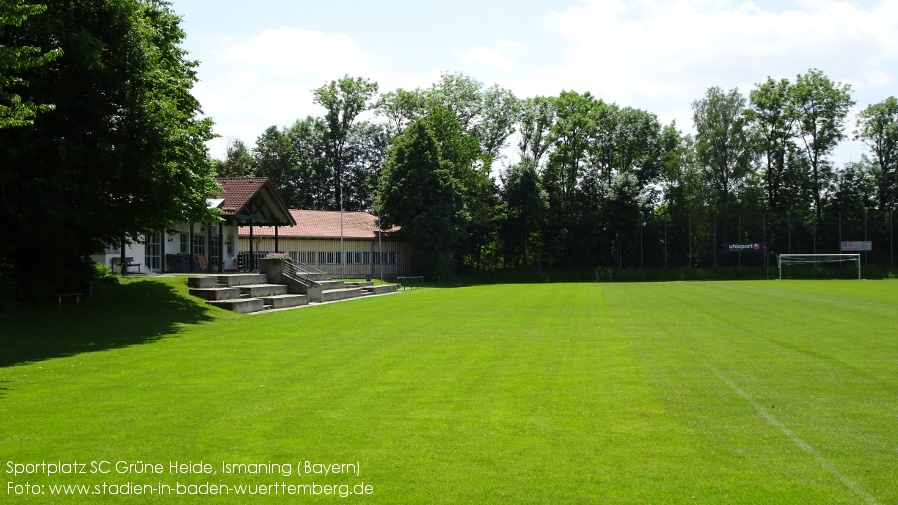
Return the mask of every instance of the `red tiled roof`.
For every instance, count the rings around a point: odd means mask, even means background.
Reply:
[[[218,178],[217,180],[223,189],[222,193],[217,196],[225,201],[220,208],[223,214],[228,215],[232,215],[236,213],[247,204],[259,190],[269,180],[266,178]]]
[[[290,209],[291,214],[297,224],[293,226],[281,226],[278,231],[278,237],[317,238],[339,238],[341,227],[341,213],[337,211],[319,211]],[[375,216],[364,212],[343,212],[343,237],[351,239],[371,239],[376,238],[378,229]],[[276,229],[272,226],[254,226],[253,235],[259,237],[273,237]],[[248,226],[240,226],[239,235],[248,237],[250,233]],[[399,231],[399,226],[385,231],[385,235]]]

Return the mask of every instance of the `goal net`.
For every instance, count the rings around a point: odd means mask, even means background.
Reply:
[[[858,279],[861,279],[861,267],[860,254],[781,254],[777,256],[778,260],[779,278],[782,279],[782,267],[785,265],[813,265],[853,263],[857,265]]]

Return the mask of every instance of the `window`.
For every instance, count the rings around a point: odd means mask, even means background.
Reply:
[[[384,264],[396,264],[396,252],[386,252],[382,254]],[[381,260],[381,253],[375,252],[373,255],[373,264],[380,264]]]
[[[227,238],[226,242],[227,254],[230,258],[234,256],[234,236],[232,235],[228,235]]]
[[[293,260],[299,263],[306,264],[311,264],[315,263],[315,257],[316,255],[314,251],[295,251],[290,253]]]
[[[180,244],[179,252],[182,253],[188,253],[188,233],[184,232],[185,233],[180,233]]]
[[[355,252],[347,252],[347,264],[363,264],[363,253]]]
[[[120,254],[120,245],[114,244],[106,244],[104,252],[107,254]]]
[[[216,236],[211,237],[209,260],[210,260],[210,266],[216,267],[220,264],[220,260],[219,253],[220,252],[219,241],[220,237]]]
[[[197,234],[193,238],[193,254],[205,254],[205,236]]]
[[[318,252],[319,264],[341,264],[341,252]]]

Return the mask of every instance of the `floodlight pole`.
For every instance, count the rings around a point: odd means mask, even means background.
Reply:
[[[345,280],[345,259],[344,236],[344,224],[343,219],[344,215],[343,202],[342,179],[342,168],[338,176],[340,215],[340,238],[341,254],[340,258],[341,274],[341,280]]]

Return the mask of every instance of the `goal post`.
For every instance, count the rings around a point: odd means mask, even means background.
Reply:
[[[861,279],[861,267],[860,254],[781,254],[777,255],[779,274],[779,278],[782,279],[782,269],[783,265],[816,265],[836,263],[845,263],[852,262],[856,264],[858,273],[858,279]]]

